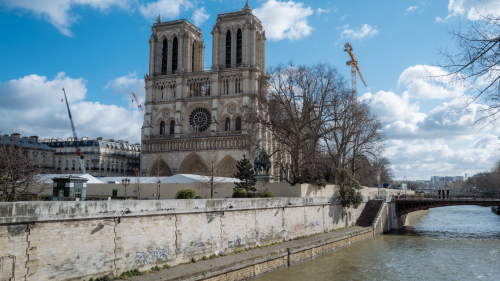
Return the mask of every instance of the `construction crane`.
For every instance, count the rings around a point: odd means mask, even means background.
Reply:
[[[361,73],[357,62],[353,53],[353,49],[349,42],[346,42],[344,46],[344,51],[348,52],[351,58],[351,60],[346,62],[346,65],[350,65],[351,67],[351,74],[352,90],[353,98],[357,100],[357,90],[356,75],[356,71],[358,72],[361,79],[366,87],[367,87],[366,83]]]
[[[81,150],[78,146],[78,140],[76,132],[72,118],[68,102],[65,92],[65,90],[66,89],[62,88],[66,102],[68,112],[71,125],[74,139],[75,141],[75,151],[78,157],[80,162],[80,166],[82,171],[82,174],[86,174],[85,164],[84,162],[84,158],[83,154]]]
[[[352,92],[353,106],[357,108],[357,91],[356,72],[358,72],[360,77],[362,80],[365,87],[367,87],[366,83],[360,71],[357,60],[355,58],[351,44],[348,41],[344,46],[344,51],[348,52],[350,56],[351,60],[346,62],[346,65],[351,65],[351,74]],[[356,150],[355,148],[358,140],[359,132],[356,132],[353,136],[353,152],[352,173],[354,177],[355,172],[355,168]]]
[[[134,97],[138,106],[139,111],[143,114],[144,114],[144,109],[141,104],[139,100],[135,94],[136,93],[132,93],[132,94]]]

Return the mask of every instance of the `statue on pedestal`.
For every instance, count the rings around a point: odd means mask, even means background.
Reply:
[[[256,176],[257,181],[260,182],[272,182],[273,176],[268,174],[271,167],[271,163],[268,155],[264,148],[262,148],[258,147],[256,153],[257,156],[254,160],[254,169]]]

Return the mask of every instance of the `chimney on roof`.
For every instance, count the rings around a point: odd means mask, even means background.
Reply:
[[[38,142],[38,136],[31,136],[29,139],[35,144],[39,143]]]
[[[68,141],[72,141],[74,139],[72,137],[68,137],[67,140]]]
[[[124,141],[124,143],[129,143],[129,141]]]
[[[11,134],[12,142],[17,143],[21,142],[20,141],[20,134],[18,133],[13,133]]]
[[[57,141],[63,141],[63,139],[62,138],[58,138]]]
[[[103,138],[101,137],[97,137],[97,140],[103,140]]]

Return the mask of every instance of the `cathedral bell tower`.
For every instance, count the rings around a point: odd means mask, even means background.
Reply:
[[[145,76],[146,94],[146,110],[141,136],[143,149],[141,156],[141,173],[152,176],[178,173],[189,174],[203,174],[207,172],[209,162],[216,161],[220,175],[232,177],[236,171],[236,162],[245,154],[250,158],[250,131],[243,120],[244,109],[251,106],[257,91],[257,78],[265,72],[265,35],[261,22],[253,13],[247,3],[243,9],[219,14],[212,31],[212,66],[206,69],[204,65],[204,43],[201,30],[185,19],[163,22],[159,16],[153,25],[150,40],[149,74]]]

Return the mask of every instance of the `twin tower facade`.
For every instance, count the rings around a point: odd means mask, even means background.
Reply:
[[[168,176],[176,173],[187,174],[204,174],[216,168],[220,176],[232,177],[236,171],[236,160],[241,159],[243,154],[253,160],[250,130],[243,120],[245,110],[255,101],[259,76],[265,74],[265,33],[261,22],[246,3],[244,8],[238,11],[219,13],[212,31],[212,64],[209,68],[204,65],[204,54],[205,46],[201,30],[185,19],[166,22],[162,22],[160,16],[153,26],[150,41],[149,74],[145,76],[146,96],[144,122],[141,134],[142,145],[141,166],[141,175],[158,176]]]

